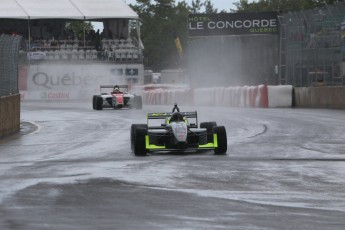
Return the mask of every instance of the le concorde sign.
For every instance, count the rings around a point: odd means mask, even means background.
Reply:
[[[278,34],[278,25],[277,12],[260,12],[258,13],[231,13],[209,14],[192,14],[188,15],[188,29],[190,37],[207,36],[239,35],[264,34]]]

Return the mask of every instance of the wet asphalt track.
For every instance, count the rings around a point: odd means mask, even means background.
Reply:
[[[254,109],[195,107],[180,106],[181,110],[198,110],[199,121],[214,121],[226,127],[228,138],[228,155],[216,156],[211,152],[199,154],[154,153],[147,157],[136,157],[130,152],[129,131],[131,123],[146,123],[146,112],[170,111],[172,106],[144,106],[144,111],[130,110],[115,111],[111,110],[93,111],[90,103],[52,103],[22,102],[21,132],[9,138],[0,139],[0,229],[38,230],[43,229],[83,229],[246,229],[345,229],[345,111],[336,110],[296,109]]]

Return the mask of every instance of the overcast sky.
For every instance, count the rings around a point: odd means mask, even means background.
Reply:
[[[240,1],[238,0],[211,0],[212,4],[213,2],[214,7],[218,9],[218,11],[224,10],[229,11],[230,7],[232,9],[235,9],[235,5],[234,7],[233,3],[238,2]],[[124,0],[129,4],[134,4],[137,2],[134,0]],[[192,0],[185,0],[190,4],[191,4]],[[180,0],[175,0],[175,2],[178,2]]]

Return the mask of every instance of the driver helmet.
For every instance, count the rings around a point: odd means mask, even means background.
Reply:
[[[183,120],[183,115],[181,113],[177,112],[175,112],[171,117],[170,122],[174,122],[183,121],[184,119]]]
[[[113,88],[113,92],[120,92],[120,90],[118,86],[116,86]]]

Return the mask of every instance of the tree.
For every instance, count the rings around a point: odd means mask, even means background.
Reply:
[[[141,29],[141,35],[144,46],[145,46],[144,53],[145,60],[144,61],[145,67],[151,69],[155,71],[159,71],[163,68],[167,68],[168,64],[171,61],[170,54],[173,48],[173,29],[171,24],[172,18],[174,14],[174,0],[155,0],[153,5],[150,0],[137,0],[137,5],[131,7],[139,14],[139,16],[143,22]]]
[[[272,11],[282,11],[280,12],[297,11],[311,9],[323,6],[327,4],[332,4],[338,0],[260,0],[249,3],[248,0],[240,0],[234,4],[237,8],[238,9],[233,11],[237,12],[249,12]]]
[[[205,9],[205,13],[217,13],[218,10],[215,8],[214,7],[214,6],[211,1],[207,1],[207,0],[204,2]]]
[[[202,4],[201,0],[192,0],[191,7],[190,9],[192,14],[200,13],[203,6],[203,2]]]
[[[200,0],[192,0],[191,6],[190,9],[190,13],[195,14],[199,13],[217,13],[218,10],[215,8],[214,7],[213,3],[209,0],[204,0],[204,2],[203,2]],[[205,11],[203,12],[203,8]]]
[[[144,52],[144,62],[145,68],[157,71],[169,68],[177,68],[183,66],[183,60],[181,60],[175,45],[175,40],[178,36],[184,50],[188,49],[186,48],[188,39],[187,32],[187,22],[188,14],[193,13],[202,13],[203,11],[209,13],[216,13],[217,11],[210,0],[204,0],[204,3],[200,0],[193,0],[191,6],[185,1],[180,1],[176,3],[175,0],[137,0],[135,5],[130,5],[134,11],[136,11],[143,23],[141,27],[141,35],[143,43],[145,47]]]

